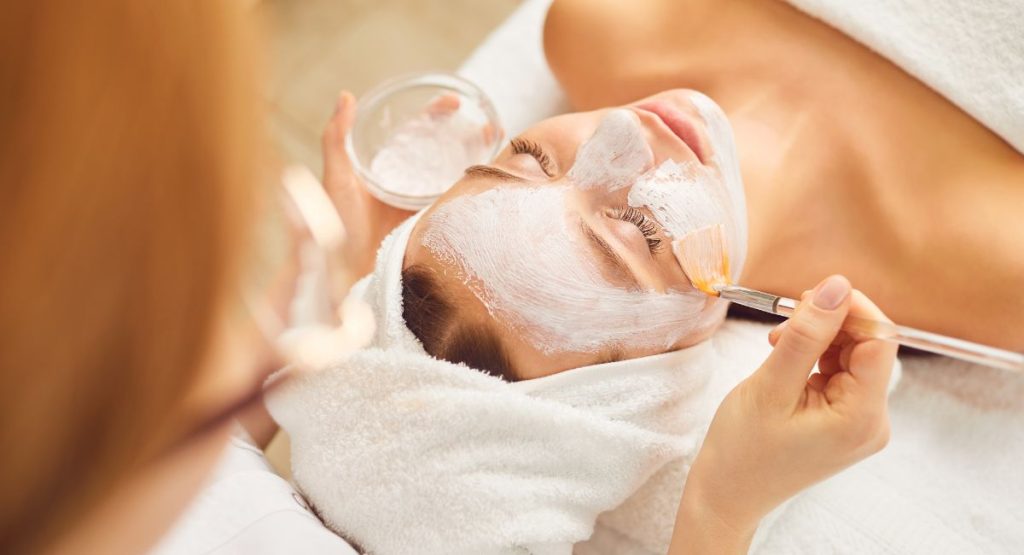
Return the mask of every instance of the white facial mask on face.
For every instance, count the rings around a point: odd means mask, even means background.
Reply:
[[[628,109],[614,109],[607,113],[590,139],[579,148],[574,164],[566,176],[581,190],[605,189],[609,193],[632,185],[628,198],[629,206],[649,209],[671,238],[678,239],[690,232],[714,224],[723,224],[726,234],[733,280],[738,279],[746,252],[746,216],[744,192],[731,127],[720,107],[707,96],[690,90],[690,99],[704,120],[712,146],[711,166],[707,166],[695,161],[678,162],[667,160],[652,170],[653,158],[637,116]]]
[[[731,223],[730,234],[745,222],[740,184],[738,218],[731,188],[724,185],[721,174],[698,164],[692,167],[668,161],[650,172],[654,159],[636,115],[629,110],[619,109],[608,112],[591,138],[580,147],[573,167],[567,175],[571,185],[537,188],[500,188],[451,200],[432,215],[423,243],[441,262],[456,267],[459,276],[495,319],[546,353],[569,352],[597,353],[612,347],[666,350],[693,332],[715,323],[706,311],[708,297],[696,291],[658,293],[625,289],[606,281],[597,262],[588,253],[579,226],[579,217],[569,204],[573,192],[600,188],[609,191],[635,185],[629,196],[630,203],[650,208],[655,219],[674,234],[682,234],[710,223]],[[730,146],[713,139],[716,161],[736,157]],[[730,244],[745,248],[745,235]]]
[[[681,238],[690,232],[714,224],[723,224],[728,244],[731,277],[734,281],[739,279],[746,253],[747,227],[745,197],[734,140],[730,124],[719,106],[705,95],[691,90],[691,99],[704,120],[713,149],[711,165],[707,166],[693,161],[678,163],[668,159],[653,171],[645,174],[638,179],[629,192],[628,199],[630,206],[647,208],[673,239]]]
[[[596,353],[611,346],[666,350],[697,327],[707,299],[703,294],[632,291],[607,283],[593,257],[586,254],[581,233],[573,229],[578,218],[567,209],[568,186],[537,188],[497,188],[475,195],[455,198],[433,213],[423,243],[441,262],[454,265],[463,281],[497,321],[512,329],[545,353],[568,352]]]
[[[604,188],[611,192],[633,184],[637,177],[649,169],[653,164],[653,156],[637,121],[637,116],[628,110],[616,109],[608,112],[590,139],[580,146],[573,166],[567,174],[568,179],[581,189]]]

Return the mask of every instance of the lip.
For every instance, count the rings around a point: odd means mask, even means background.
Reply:
[[[709,160],[708,152],[705,146],[700,128],[693,118],[668,103],[661,101],[651,101],[634,106],[638,109],[649,112],[655,115],[695,154],[702,164],[707,164]]]

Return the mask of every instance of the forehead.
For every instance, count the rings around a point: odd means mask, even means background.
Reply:
[[[565,170],[572,166],[577,148],[592,135],[606,109],[595,111],[570,113],[552,117],[538,122],[519,135],[541,143],[544,148],[555,152],[556,156],[565,167],[560,169]],[[490,176],[476,175],[465,175],[441,196],[427,211],[417,224],[414,236],[422,232],[425,223],[436,210],[454,198],[470,194],[480,193],[498,186],[513,186],[542,187],[559,185],[561,180],[548,180],[526,179],[517,182],[503,178],[495,173]],[[496,162],[506,159],[511,155],[510,150],[507,146],[498,156]]]

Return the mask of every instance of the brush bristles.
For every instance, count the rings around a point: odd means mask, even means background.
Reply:
[[[727,242],[722,224],[717,224],[696,230],[673,242],[673,252],[684,272],[695,288],[712,296],[719,296],[715,286],[721,287],[730,283],[730,276]]]

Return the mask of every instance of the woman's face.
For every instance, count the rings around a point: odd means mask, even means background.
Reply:
[[[722,111],[706,97],[692,91],[674,89],[619,108],[564,115],[542,121],[512,141],[490,166],[473,166],[419,221],[406,252],[405,267],[420,265],[432,269],[456,305],[462,322],[493,330],[500,337],[518,377],[528,379],[594,363],[645,356],[689,346],[707,337],[722,319],[724,304],[695,290],[675,259],[671,241],[708,225],[723,225],[734,277],[745,255],[746,229],[745,206],[731,133]]]

